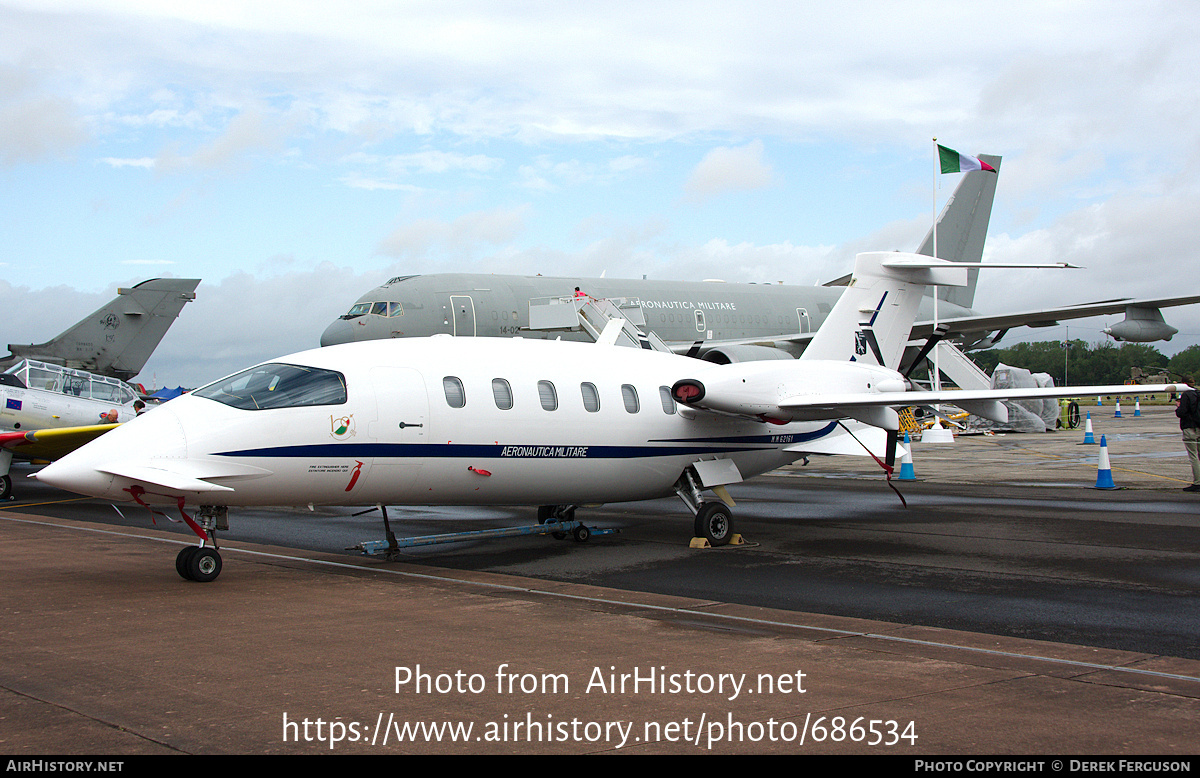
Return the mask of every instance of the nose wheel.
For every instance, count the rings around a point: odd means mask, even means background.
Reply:
[[[180,551],[176,559],[176,570],[183,579],[204,583],[211,582],[219,576],[222,568],[222,560],[216,545],[216,530],[228,530],[228,510],[226,506],[201,506],[194,521],[184,513],[181,500],[180,511],[189,526],[201,540],[201,546],[189,546]]]

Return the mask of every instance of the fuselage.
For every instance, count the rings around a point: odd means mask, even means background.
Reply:
[[[79,426],[128,421],[136,415],[132,405],[137,398],[132,388],[118,379],[31,360],[21,360],[6,372],[7,379],[0,384],[0,430],[30,430]]]
[[[641,307],[648,328],[671,346],[687,347],[696,342],[773,341],[816,331],[841,295],[842,287],[804,287],[776,284],[762,284],[470,274],[435,274],[397,277],[363,295],[346,314],[328,326],[321,338],[322,346],[361,341],[446,334],[462,336],[587,340],[586,333],[529,331],[529,300],[574,296],[576,287],[595,298],[624,298]],[[973,310],[941,301],[937,313],[940,318],[973,315]],[[934,319],[933,298],[923,300],[918,318]],[[803,350],[802,342],[780,345],[795,357]]]
[[[511,504],[515,505],[580,504],[638,500],[669,496],[683,470],[700,459],[728,459],[743,479],[776,468],[804,455],[804,445],[838,433],[838,424],[827,420],[774,425],[677,406],[668,388],[704,363],[673,354],[581,343],[435,337],[350,344],[293,354],[222,380],[156,408],[43,469],[39,479],[104,499],[213,505]]]

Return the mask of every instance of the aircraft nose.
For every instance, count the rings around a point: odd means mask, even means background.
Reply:
[[[113,476],[98,470],[83,458],[76,458],[75,453],[51,463],[32,475],[37,480],[63,490],[95,497],[106,497],[113,484]]]
[[[115,472],[132,463],[145,464],[153,456],[169,458],[186,458],[186,439],[178,417],[167,406],[152,410],[110,431],[45,467],[34,475],[37,480],[65,490],[98,498],[127,501],[133,498],[125,488],[129,481],[115,477]]]
[[[328,326],[322,335],[320,341],[322,347],[352,342],[354,339],[354,322],[342,319],[338,319]]]

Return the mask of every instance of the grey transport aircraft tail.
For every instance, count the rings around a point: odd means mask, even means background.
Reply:
[[[117,297],[51,340],[41,344],[9,344],[10,355],[0,360],[0,369],[6,369],[20,359],[28,358],[118,378],[127,382],[139,373],[185,304],[195,298],[195,290],[201,279],[174,279],[160,278],[147,280],[131,288],[119,288]]]
[[[979,155],[979,159],[991,165],[998,172],[972,171],[965,176],[943,208],[937,223],[937,258],[966,263],[981,263],[982,255],[998,180],[1001,156]],[[938,299],[966,308],[972,308],[978,274],[978,270],[969,270],[967,286],[961,287],[938,287]],[[933,257],[933,229],[926,234],[916,253]]]

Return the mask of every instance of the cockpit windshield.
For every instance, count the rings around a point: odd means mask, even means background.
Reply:
[[[343,315],[342,319],[347,320],[366,315],[375,315],[383,317],[392,317],[404,315],[403,307],[401,303],[393,301],[376,301],[374,302],[360,302],[355,304],[347,314]]]
[[[138,397],[128,384],[113,377],[103,376],[25,358],[4,372],[17,378],[20,384],[28,388],[124,405],[132,404]]]
[[[254,367],[196,390],[193,394],[240,409],[255,410],[342,404],[347,402],[346,381],[340,372],[311,367],[274,363]]]

